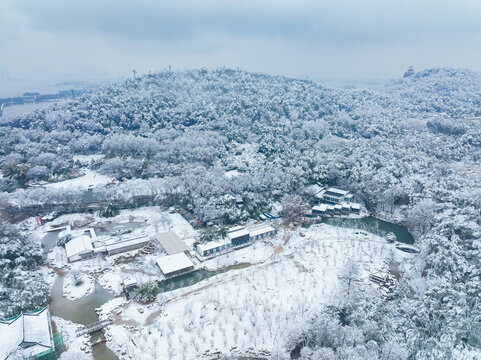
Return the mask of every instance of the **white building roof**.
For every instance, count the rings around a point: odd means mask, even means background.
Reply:
[[[49,322],[49,316],[48,311],[46,308],[38,313],[32,314],[24,314],[23,318],[24,320],[24,342],[33,343],[37,343],[43,345],[47,347],[51,347],[50,327]]]
[[[236,226],[229,229],[227,233],[235,232],[240,230],[245,229],[245,227],[241,225],[237,226]]]
[[[282,213],[283,209],[282,204],[280,202],[276,202],[272,204],[272,208],[270,212],[273,215],[277,217]]]
[[[197,249],[201,252],[208,251],[215,248],[226,245],[230,245],[231,243],[230,239],[222,239],[224,240],[212,241],[202,244],[197,245]]]
[[[323,199],[324,194],[326,190],[324,190],[326,189],[322,190],[319,192],[315,194],[315,197],[319,199]]]
[[[162,257],[156,258],[156,262],[159,267],[164,275],[165,275],[181,270],[194,266],[193,262],[182,252],[173,255],[169,255]]]
[[[124,286],[129,287],[127,286],[132,286],[137,284],[137,280],[133,277],[129,277],[123,280],[123,282]]]
[[[241,229],[236,231],[235,231],[227,234],[228,238],[232,240],[240,237],[249,236],[249,231],[246,229]]]
[[[128,239],[111,239],[106,241],[105,243],[105,247],[108,252],[110,252],[124,248],[126,248],[132,246],[147,243],[150,241],[149,237],[146,235],[144,235],[139,237]]]
[[[67,243],[65,245],[67,256],[69,258],[76,255],[85,254],[93,251],[93,247],[92,242],[90,237],[86,235],[83,235],[78,237],[74,238]]]
[[[258,225],[253,227],[249,227],[248,230],[249,233],[251,237],[255,237],[258,236],[272,232],[276,231],[275,230],[273,227],[267,224],[260,224]]]
[[[12,353],[18,350],[21,351],[20,345],[25,343],[36,345],[27,348],[29,353],[35,354],[53,347],[51,334],[49,312],[48,308],[44,308],[40,312],[23,314],[14,319],[7,321],[0,321],[0,359],[6,359]]]
[[[172,231],[160,233],[153,236],[153,239],[156,239],[161,245],[167,253],[169,255],[189,250],[185,243],[181,239],[176,233]]]
[[[2,340],[0,344],[0,359],[6,359],[11,352],[15,351],[18,346],[23,342],[23,320],[21,315],[20,317],[12,321],[8,322],[0,322],[0,335]]]
[[[352,209],[355,209],[360,210],[361,206],[360,204],[356,203],[351,203],[350,205]]]
[[[339,189],[337,188],[331,187],[327,189],[326,192],[337,194],[340,196],[344,196],[348,194],[350,192],[348,191]]]
[[[313,206],[312,210],[315,211],[325,212],[327,209],[328,205],[326,204],[319,204],[321,205],[317,205]]]

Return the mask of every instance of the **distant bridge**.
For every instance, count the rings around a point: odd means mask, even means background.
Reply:
[[[77,337],[87,334],[100,330],[109,325],[113,323],[113,318],[108,318],[110,319],[103,320],[87,325],[82,328],[78,329],[76,332]]]

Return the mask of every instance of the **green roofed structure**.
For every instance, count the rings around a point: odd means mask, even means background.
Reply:
[[[56,349],[63,349],[63,342],[60,334],[53,336],[51,324],[50,312],[47,306],[37,311],[22,314],[8,320],[0,321],[0,360],[9,359],[46,359],[44,360],[56,359]]]

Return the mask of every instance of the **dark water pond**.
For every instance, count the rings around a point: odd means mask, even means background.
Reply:
[[[159,291],[160,293],[170,291],[184,287],[190,286],[203,280],[224,272],[246,268],[252,264],[246,263],[240,263],[238,264],[232,265],[219,270],[213,271],[202,269],[196,270],[192,272],[169,279],[158,282]]]
[[[42,255],[45,261],[47,258],[48,253],[57,245],[58,235],[63,229],[62,227],[62,229],[51,231],[46,234],[42,239],[42,243],[43,253]]]
[[[410,244],[414,244],[414,239],[410,232],[402,226],[372,217],[358,218],[338,218],[335,217],[331,218],[325,218],[321,220],[321,223],[325,223],[331,225],[340,227],[360,229],[381,236],[385,236],[391,232],[396,236],[396,240],[401,243]]]
[[[86,325],[98,321],[98,316],[95,309],[100,307],[105,303],[116,296],[109,292],[96,283],[95,289],[90,295],[78,300],[70,300],[64,297],[62,293],[63,281],[63,276],[58,276],[51,290],[50,305],[51,314],[76,323]],[[95,360],[114,360],[119,358],[103,343],[92,346],[92,354]],[[91,334],[91,341],[92,343],[104,336],[101,330]]]

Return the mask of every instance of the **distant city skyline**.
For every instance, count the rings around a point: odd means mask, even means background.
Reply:
[[[481,0],[444,1],[427,0],[423,1],[408,0],[401,2],[370,0],[359,2],[350,0],[330,1],[247,1],[243,2],[221,1],[138,1],[134,3],[110,0],[99,1],[87,0],[80,2],[47,0],[40,2],[32,0],[1,0],[0,5],[0,36],[3,44],[0,53],[0,80],[11,79],[99,80],[132,76],[133,68],[140,74],[165,70],[169,65],[178,70],[206,67],[212,69],[223,66],[256,72],[317,80],[324,79],[359,79],[399,77],[411,65],[417,70],[436,67],[462,67],[481,72]]]

